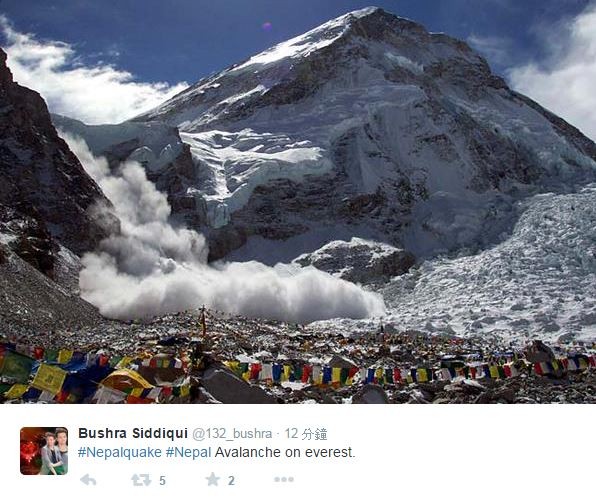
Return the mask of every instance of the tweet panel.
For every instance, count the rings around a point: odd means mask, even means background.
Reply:
[[[108,493],[129,499],[141,498],[155,503],[165,498],[182,498],[194,494],[228,503],[247,496],[269,499],[352,498],[363,499],[390,494],[399,499],[439,499],[444,502],[459,502],[463,493],[480,496],[484,502],[501,502],[505,491],[530,499],[564,499],[572,485],[589,480],[592,470],[587,456],[595,447],[592,435],[595,408],[543,406],[478,408],[473,406],[401,406],[393,407],[297,405],[292,407],[223,405],[219,406],[170,406],[162,409],[143,406],[65,406],[13,407],[3,426],[3,442],[7,455],[2,458],[3,492],[41,498],[48,493],[67,493],[97,503]],[[573,438],[582,446],[573,463],[555,464],[547,460],[558,447],[570,446],[569,423],[573,423]],[[536,485],[535,481],[556,480],[556,485]]]

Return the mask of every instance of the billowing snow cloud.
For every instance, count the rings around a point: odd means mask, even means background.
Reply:
[[[581,130],[586,135],[596,141],[596,95],[594,91],[596,80],[596,3],[592,2],[590,7],[564,25],[562,30],[556,29],[549,31],[547,45],[550,55],[545,63],[532,62],[509,71],[509,79],[514,88],[534,99]]]
[[[116,123],[123,121],[154,107],[186,88],[188,84],[184,82],[173,85],[164,82],[148,83],[135,81],[132,74],[108,64],[99,64],[95,66],[84,65],[73,46],[59,41],[44,41],[37,39],[35,35],[17,32],[5,16],[0,15],[0,29],[7,43],[5,49],[9,56],[8,63],[16,81],[23,85],[39,92],[47,102],[51,112],[73,117],[89,124]]]
[[[105,158],[93,157],[84,141],[61,133],[83,165],[113,204],[121,223],[121,233],[103,241],[98,251],[84,256],[80,282],[82,297],[99,308],[104,316],[125,319],[155,315],[206,306],[224,311],[252,316],[299,322],[337,318],[364,318],[384,315],[385,307],[382,296],[364,290],[360,287],[315,269],[280,264],[272,268],[256,262],[207,264],[207,246],[203,236],[191,230],[173,228],[168,222],[171,210],[166,198],[146,177],[143,167],[135,162],[126,162],[112,173]]]

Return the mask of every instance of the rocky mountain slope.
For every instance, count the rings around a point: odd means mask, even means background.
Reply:
[[[93,249],[110,229],[102,226],[103,222],[91,215],[96,204],[110,205],[108,201],[57,133],[52,123],[46,104],[39,94],[14,82],[10,71],[6,65],[6,54],[0,49],[0,204],[37,221],[40,226],[45,226],[50,235],[77,253]]]
[[[0,48],[0,282],[2,286],[0,314],[4,320],[39,327],[61,320],[75,321],[78,317],[97,320],[96,310],[73,294],[78,289],[78,268],[76,255],[92,249],[112,230],[117,229],[118,223],[108,210],[100,212],[100,208],[109,209],[110,204],[98,187],[84,170],[76,157],[57,133],[52,123],[46,104],[39,94],[14,82],[6,63],[6,54]]]

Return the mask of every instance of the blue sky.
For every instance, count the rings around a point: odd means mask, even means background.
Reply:
[[[183,81],[193,82],[205,75],[229,65],[351,10],[371,5],[371,1],[337,0],[304,0],[294,1],[272,0],[60,0],[2,0],[0,9],[13,23],[18,31],[34,33],[40,37],[75,44],[80,54],[90,60],[109,61],[129,70],[141,80],[178,82]],[[391,12],[420,22],[432,31],[442,31],[464,40],[473,35],[487,39],[502,40],[509,52],[504,59],[491,62],[495,70],[503,72],[505,66],[519,63],[524,59],[541,56],[541,45],[537,39],[537,31],[556,22],[565,16],[574,16],[587,7],[589,0],[393,0],[372,3]],[[272,23],[269,30],[261,28],[266,21]]]
[[[392,0],[375,2],[348,0],[86,0],[0,0],[0,13],[4,15],[3,46],[8,46],[9,58],[17,35],[28,34],[38,45],[59,40],[71,53],[58,64],[61,71],[83,66],[87,68],[98,66],[127,74],[120,76],[122,82],[163,83],[151,89],[148,103],[184,85],[246,58],[275,44],[304,32],[334,17],[372,4],[421,23],[432,31],[441,31],[470,42],[486,56],[494,70],[526,92],[532,87],[531,79],[548,77],[558,70],[556,58],[563,59],[575,34],[570,33],[579,17],[596,8],[596,0]],[[26,83],[43,80],[39,71],[33,75],[28,59],[13,48],[14,73]],[[12,40],[7,40],[6,23],[12,31]],[[527,83],[521,82],[524,69],[533,72],[525,75]],[[578,57],[590,59],[591,52]],[[263,29],[263,23],[270,23],[270,29]],[[539,90],[536,97],[545,100]]]

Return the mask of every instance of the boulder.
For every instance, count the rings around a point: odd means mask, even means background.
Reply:
[[[386,393],[383,388],[377,385],[371,384],[367,384],[363,387],[353,396],[352,401],[353,404],[388,404],[389,400]]]
[[[392,277],[406,273],[415,263],[415,258],[411,253],[387,244],[353,237],[350,242],[338,240],[329,243],[312,253],[300,255],[294,262],[304,266],[313,266],[321,270],[338,276],[346,280],[364,284],[388,281]]]
[[[250,385],[230,371],[222,367],[212,366],[207,369],[203,374],[201,382],[203,387],[212,397],[221,402],[227,404],[273,404],[279,402],[274,397],[259,387]]]

